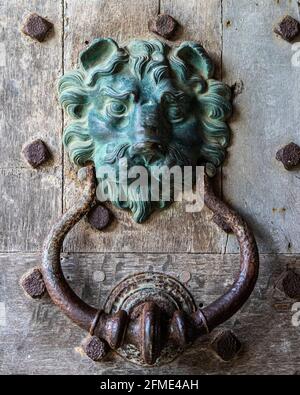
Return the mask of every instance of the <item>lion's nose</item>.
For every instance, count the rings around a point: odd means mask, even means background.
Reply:
[[[158,107],[155,105],[145,105],[142,107],[141,120],[141,125],[146,129],[157,129],[159,124],[159,114]]]
[[[157,142],[146,141],[144,142],[140,142],[135,144],[134,146],[134,150],[136,153],[140,153],[155,152],[162,151],[163,149],[162,145]]]

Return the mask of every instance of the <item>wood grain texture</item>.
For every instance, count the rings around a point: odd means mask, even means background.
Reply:
[[[1,21],[0,26],[0,41],[2,48],[1,58],[5,57],[0,66],[0,106],[2,110],[0,116],[1,143],[0,148],[0,168],[17,168],[27,167],[21,155],[22,146],[37,137],[43,139],[50,147],[54,157],[52,165],[59,166],[61,161],[61,111],[56,98],[56,82],[62,71],[61,46],[61,4],[57,1],[53,2],[40,0],[34,2],[27,0],[12,0],[8,2],[0,2]],[[20,30],[25,18],[30,12],[35,12],[48,19],[55,25],[54,30],[43,43],[39,43],[22,34]]]
[[[0,303],[2,312],[0,326],[0,372],[4,374],[139,374],[291,374],[300,373],[299,343],[300,339],[300,328],[292,325],[292,306],[296,302],[284,296],[278,285],[280,276],[287,266],[300,271],[300,257],[295,255],[287,256],[277,256],[267,255],[261,257],[262,267],[258,284],[251,299],[245,306],[226,326],[234,331],[244,345],[240,355],[229,363],[221,362],[215,355],[210,346],[210,342],[216,334],[216,332],[198,342],[170,365],[159,368],[145,369],[125,362],[116,355],[109,355],[105,363],[95,363],[79,353],[78,347],[86,334],[71,323],[51,302],[47,296],[41,301],[33,301],[26,298],[18,284],[19,279],[24,272],[40,262],[40,256],[36,254],[0,254]],[[182,271],[190,273],[191,279],[186,285],[194,295],[196,302],[206,304],[222,294],[232,281],[237,270],[239,260],[237,255],[171,254],[77,254],[66,256],[63,260],[64,272],[74,290],[86,301],[96,306],[102,306],[111,288],[119,281],[131,274],[143,270],[164,272],[179,278],[190,278]]]
[[[207,0],[191,0],[187,1],[177,0],[161,0],[160,11],[171,15],[178,21],[181,26],[178,32],[176,39],[179,43],[183,40],[188,40],[200,42],[208,52],[213,59],[217,67],[217,74],[220,74],[220,70],[222,46],[222,27],[221,23],[222,19],[222,9],[220,0],[210,0],[208,3]]]
[[[224,0],[223,5],[224,27],[223,46],[224,78],[230,85],[240,78],[244,84],[244,91],[235,99],[235,116],[232,122],[233,138],[229,157],[224,169],[223,189],[225,198],[248,219],[255,231],[261,252],[300,252],[300,203],[299,196],[300,192],[299,169],[289,173],[283,167],[275,158],[277,150],[292,141],[300,145],[299,128],[300,115],[299,108],[300,67],[293,67],[292,57],[295,53],[291,45],[275,35],[273,29],[276,23],[286,14],[299,17],[297,1],[240,1]],[[237,252],[237,247],[234,238],[230,237],[227,252]]]
[[[277,149],[293,140],[299,144],[299,88],[300,68],[292,67],[291,58],[294,53],[290,45],[272,34],[274,23],[285,14],[299,16],[296,1],[232,0],[82,0],[48,1],[11,0],[0,4],[0,86],[0,188],[2,200],[0,210],[0,373],[5,374],[290,374],[300,374],[300,357],[299,352],[300,328],[292,324],[294,301],[285,296],[280,286],[281,275],[287,267],[296,269],[300,274],[299,237],[299,170],[288,174],[275,159]],[[151,37],[147,27],[148,19],[156,15],[159,10],[175,17],[183,27],[176,38],[175,44],[181,40],[200,40],[219,66],[223,55],[223,76],[230,85],[242,78],[245,89],[235,100],[235,116],[232,122],[233,138],[230,156],[223,171],[223,189],[225,198],[247,218],[254,228],[262,251],[273,253],[261,256],[261,271],[258,284],[250,301],[226,326],[232,329],[243,343],[243,349],[237,358],[229,363],[220,362],[208,345],[214,334],[203,339],[169,366],[147,370],[127,363],[115,355],[109,355],[105,363],[95,363],[79,353],[78,348],[85,334],[68,320],[52,303],[48,297],[39,302],[26,299],[19,285],[19,280],[26,271],[40,263],[40,251],[47,233],[62,211],[68,208],[80,193],[81,187],[65,154],[64,159],[64,178],[62,178],[61,111],[56,98],[56,81],[63,71],[75,67],[80,50],[95,37],[110,36],[122,42],[134,37]],[[179,205],[154,216],[146,225],[136,225],[125,211],[114,210],[116,221],[104,232],[96,232],[82,219],[65,242],[64,271],[74,290],[89,303],[100,307],[113,286],[128,275],[145,270],[168,273],[180,279],[192,277],[187,285],[198,303],[208,303],[223,293],[232,281],[238,266],[237,246],[232,236],[228,237],[211,222],[212,215],[208,210],[199,216],[185,213],[184,207]],[[33,10],[55,23],[54,33],[41,45],[21,35],[19,29],[25,16]],[[43,138],[53,152],[53,160],[37,171],[28,168],[20,154],[23,144],[37,137]],[[273,252],[293,253],[289,255],[277,255]],[[205,252],[209,254],[196,254],[192,252]]]
[[[42,247],[43,240],[52,224],[61,213],[62,188],[61,159],[61,111],[56,99],[56,82],[62,71],[61,44],[61,29],[62,23],[60,2],[41,1],[14,0],[7,2],[0,2],[0,59],[0,131],[1,142],[0,147],[0,187],[2,198],[0,209],[1,224],[0,239],[0,251],[36,251]],[[54,31],[44,43],[37,43],[25,36],[20,31],[24,18],[31,12],[36,12],[52,21],[55,26]],[[28,166],[21,153],[23,145],[35,139],[40,137],[51,150],[52,158],[40,169],[36,171]]]
[[[1,226],[0,229],[0,251],[37,251],[41,250],[44,240],[53,224],[61,214],[61,170],[39,172],[34,170],[22,169],[0,169],[0,187],[2,198],[0,209]]]
[[[113,209],[116,219],[113,225],[105,232],[96,232],[85,222],[80,223],[71,233],[65,245],[65,251],[90,252],[182,252],[222,252],[227,238],[225,234],[215,225],[211,221],[212,214],[206,209],[201,213],[191,214],[186,213],[184,205],[178,204],[165,211],[154,214],[146,224],[140,225],[133,223],[130,214],[124,211]],[[120,42],[137,37],[155,37],[148,30],[148,20],[158,14],[159,2],[152,0],[134,1],[112,0],[108,1],[98,0],[88,1],[74,0],[65,4],[65,27],[64,62],[66,70],[75,67],[79,53],[85,45],[86,40],[90,41],[94,38],[106,36],[115,38]],[[189,26],[188,30],[181,33],[180,39],[204,40],[206,46],[214,56],[218,64],[220,60],[221,40],[220,24],[221,20],[220,3],[215,0],[205,7],[204,1],[198,3],[194,1],[187,3],[184,8],[181,1],[161,2],[161,12],[169,12],[182,23]],[[70,167],[68,158],[66,158],[65,167],[65,208],[69,207],[77,196],[79,187],[75,180],[75,171]]]

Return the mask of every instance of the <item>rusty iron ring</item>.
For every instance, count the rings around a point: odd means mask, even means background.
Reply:
[[[197,310],[189,316],[182,311],[175,311],[168,325],[168,329],[163,339],[161,328],[161,310],[151,301],[144,303],[138,316],[134,318],[129,317],[125,311],[120,310],[115,314],[109,315],[103,311],[90,306],[77,296],[67,283],[61,268],[60,253],[64,238],[71,229],[89,210],[95,199],[96,182],[93,167],[86,167],[86,185],[82,196],[73,207],[69,209],[52,229],[46,241],[41,270],[47,290],[53,302],[74,322],[94,336],[103,341],[112,349],[116,349],[125,344],[132,344],[138,348],[146,364],[153,365],[160,355],[163,348],[167,341],[183,347],[189,344],[202,335],[209,333],[216,327],[232,317],[242,306],[252,293],[258,276],[259,262],[258,250],[254,236],[245,221],[214,194],[211,181],[206,175],[205,180],[205,205],[222,218],[236,236],[240,246],[240,272],[234,283],[224,295],[206,307]]]

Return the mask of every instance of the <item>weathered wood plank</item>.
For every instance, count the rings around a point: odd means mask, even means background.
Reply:
[[[177,204],[170,209],[152,217],[145,225],[138,225],[133,222],[129,213],[118,210],[113,210],[117,219],[110,229],[101,233],[94,232],[87,223],[81,222],[71,233],[65,247],[66,251],[72,251],[87,252],[91,251],[102,252],[110,251],[177,252],[222,252],[227,237],[211,221],[212,214],[205,210],[200,214],[187,214],[183,205]],[[158,13],[158,1],[148,0],[138,1],[123,1],[115,0],[111,1],[95,0],[86,2],[79,1],[66,2],[65,9],[66,26],[65,31],[65,62],[66,69],[74,67],[80,50],[84,47],[85,40],[90,41],[97,36],[110,36],[121,42],[133,37],[151,37],[147,26],[148,20]],[[187,27],[181,38],[195,40],[203,40],[206,46],[219,62],[221,47],[221,37],[220,24],[221,18],[220,3],[215,0],[206,5],[204,1],[198,2],[194,1],[184,4],[180,1],[168,2],[163,1],[161,5],[161,11],[169,12]],[[66,158],[65,173],[65,207],[69,207],[76,198],[78,186],[74,182],[74,172]]]
[[[14,0],[7,2],[1,2],[0,7],[1,18],[0,29],[0,41],[2,48],[1,59],[5,54],[5,59],[0,64],[0,105],[2,110],[0,116],[1,137],[0,156],[0,168],[26,167],[21,154],[22,146],[29,140],[39,137],[43,139],[50,147],[54,157],[54,165],[59,167],[61,160],[61,112],[56,99],[56,81],[62,70],[61,47],[61,32],[62,26],[60,2],[55,2],[39,0],[34,2],[27,0]],[[25,18],[31,12],[35,12],[49,19],[55,26],[54,31],[45,42],[39,43],[32,40],[21,33],[20,29]]]
[[[200,42],[208,52],[214,60],[217,66],[221,65],[222,35],[221,23],[222,15],[221,0],[211,0],[208,2],[205,0],[190,0],[186,2],[179,0],[161,0],[161,4],[160,9],[162,13],[166,13],[171,15],[180,23],[181,27],[178,34],[177,41],[188,40]]]
[[[277,37],[273,32],[274,26],[286,13],[298,18],[297,1],[274,1],[270,2],[242,0],[238,2],[231,0],[224,0],[223,5],[224,43],[223,47],[224,77],[230,85],[240,78],[244,83],[244,92],[236,98],[235,118],[232,123],[233,137],[228,163],[224,168],[224,195],[249,221],[255,230],[259,243],[261,252],[300,252],[300,223],[298,219],[300,215],[300,194],[299,171],[288,173],[274,157],[279,148],[293,141],[300,144],[299,131],[300,114],[298,110],[300,103],[299,93],[300,79],[300,68],[293,66],[291,60],[294,53],[290,44]],[[227,252],[238,251],[234,238],[230,237]]]
[[[2,201],[0,208],[1,227],[0,230],[0,251],[20,251],[24,252],[29,251],[37,251],[41,249],[44,241],[50,229],[61,213],[61,169],[39,172],[33,170],[21,169],[0,169],[0,186]]]
[[[0,59],[0,110],[0,179],[2,202],[0,209],[1,222],[0,243],[0,251],[35,251],[41,248],[44,239],[52,223],[61,213],[62,190],[61,185],[61,111],[56,99],[56,81],[62,70],[61,43],[61,29],[62,23],[60,2],[45,2],[41,0],[34,2],[24,0],[0,2]],[[24,19],[31,12],[36,12],[52,21],[55,26],[54,31],[44,43],[38,43],[33,41],[21,34],[20,29]],[[21,154],[22,146],[38,137],[45,141],[52,153],[52,159],[40,170],[35,171],[27,165]]]
[[[267,255],[261,257],[261,272],[258,284],[250,301],[226,326],[234,331],[243,343],[243,350],[237,358],[228,363],[220,362],[209,347],[210,338],[206,338],[200,341],[170,365],[159,368],[145,369],[127,363],[115,355],[110,355],[105,363],[94,363],[76,351],[85,334],[66,319],[47,297],[41,301],[32,301],[26,298],[18,284],[19,279],[24,272],[40,262],[40,256],[36,254],[0,254],[0,303],[1,307],[0,338],[0,373],[8,374],[125,374],[212,374],[294,374],[300,371],[299,347],[300,329],[292,325],[292,307],[295,302],[288,298],[275,286],[282,272],[288,267],[300,270],[300,256]],[[240,260],[237,255],[169,254],[79,254],[66,256],[63,262],[64,271],[74,290],[88,302],[96,306],[101,306],[112,286],[125,277],[142,269],[168,273],[179,278],[183,270],[191,273],[191,279],[187,286],[193,294],[197,303],[208,303],[221,294],[232,281]],[[103,278],[102,271],[105,275],[104,282],[99,282],[98,278]]]

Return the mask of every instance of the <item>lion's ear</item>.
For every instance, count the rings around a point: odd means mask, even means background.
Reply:
[[[110,39],[96,39],[88,48],[80,53],[80,63],[83,69],[87,71],[95,67],[96,65],[108,63],[112,56],[118,52],[119,48],[117,44],[114,40]]]
[[[185,42],[180,45],[180,47],[176,48],[171,57],[171,66],[175,72],[180,70],[176,70],[181,67],[183,61],[185,68],[189,68],[193,70],[187,70],[189,75],[190,73],[200,75],[205,79],[209,79],[213,77],[214,71],[214,65],[207,53],[201,45],[197,43],[193,42]],[[178,61],[178,57],[181,62],[176,62],[176,58]]]

